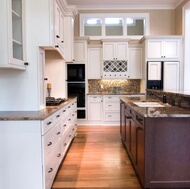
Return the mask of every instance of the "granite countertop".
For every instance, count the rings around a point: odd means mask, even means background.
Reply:
[[[0,111],[0,121],[8,121],[15,120],[19,121],[20,120],[24,121],[33,120],[42,120],[46,119],[46,118],[59,110],[65,106],[73,100],[75,98],[69,98],[68,100],[64,102],[57,106],[46,106],[46,108],[42,110],[38,111]]]
[[[169,104],[163,104],[161,101],[160,103],[166,106],[164,107],[140,107],[133,103],[133,102],[142,101],[157,101],[157,102],[159,101],[154,99],[143,97],[130,97],[121,97],[120,99],[125,103],[126,103],[133,109],[140,114],[145,117],[177,117],[181,118],[186,117],[190,117],[190,108],[181,108],[176,106],[172,106]]]
[[[122,92],[113,93],[107,92],[90,92],[86,95],[145,95],[145,93],[130,92],[124,92],[126,91]]]

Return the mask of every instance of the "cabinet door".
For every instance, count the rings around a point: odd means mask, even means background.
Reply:
[[[88,120],[102,120],[102,96],[89,96],[88,99]]]
[[[147,58],[161,58],[162,56],[162,51],[163,51],[162,47],[163,49],[162,44],[162,40],[158,40],[154,39],[156,40],[148,40],[148,44],[146,45],[148,45],[147,52]]]
[[[106,42],[107,43],[103,43],[103,60],[115,60],[116,56],[115,58],[115,43],[111,42],[110,43]]]
[[[148,62],[148,80],[161,80],[161,62]]]
[[[145,166],[145,146],[144,135],[145,135],[144,131],[141,127],[137,127],[137,132],[136,130],[137,136],[137,157],[136,162],[137,168],[140,174],[140,178],[142,182],[144,182]]]
[[[123,142],[125,145],[126,138],[125,123],[125,103],[121,101],[120,104],[120,135]]]
[[[127,60],[128,47],[128,43],[126,42],[117,42],[115,45],[115,56],[116,60]]]
[[[131,144],[131,154],[134,164],[136,164],[136,154],[137,156],[136,152],[137,154],[136,148],[137,144],[137,140],[136,136],[137,138],[136,133],[136,125],[135,120],[134,122],[131,118],[130,122],[131,128],[131,137],[130,135],[131,139],[130,137],[131,141],[130,140]]]
[[[85,63],[87,58],[87,42],[85,41],[75,40],[74,45],[74,61],[76,62],[83,63],[81,62]]]
[[[134,79],[142,79],[142,48],[129,48],[129,63],[128,61],[129,65],[129,78]]]
[[[88,51],[88,79],[101,79],[101,75],[102,71],[101,72],[102,56],[102,52],[101,48],[89,48]]]
[[[73,62],[74,60],[74,19],[71,17],[65,17],[64,20],[64,49],[65,61],[68,62]]]
[[[126,136],[125,140],[125,144],[128,151],[131,151],[131,123],[130,119],[131,121],[131,116],[125,112],[125,138]]]
[[[180,46],[179,40],[165,40],[164,43],[164,58],[179,58]]]
[[[164,90],[179,90],[179,62],[164,62],[164,79],[163,77],[164,83]]]

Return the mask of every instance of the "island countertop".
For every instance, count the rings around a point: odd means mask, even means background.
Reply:
[[[62,108],[74,100],[76,98],[69,98],[68,100],[64,102],[57,106],[45,106],[47,107],[43,109],[38,111],[0,111],[0,121],[4,121],[21,120],[25,121],[32,120],[42,120],[46,119],[46,118]]]
[[[179,118],[186,117],[190,117],[190,108],[183,108],[175,106],[171,106],[170,104],[163,104],[160,100],[159,103],[164,105],[164,107],[140,107],[133,103],[134,102],[151,101],[149,102],[154,101],[154,102],[157,101],[158,103],[158,100],[152,99],[153,98],[139,97],[121,97],[120,99],[125,103],[126,103],[133,109],[144,117],[176,117],[174,118],[181,117]]]

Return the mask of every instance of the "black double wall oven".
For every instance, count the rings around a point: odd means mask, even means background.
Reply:
[[[67,85],[68,97],[78,96],[77,97],[77,118],[80,119],[84,119],[86,118],[85,103],[85,64],[67,64]]]

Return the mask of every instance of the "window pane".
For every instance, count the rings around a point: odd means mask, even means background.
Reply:
[[[143,35],[145,34],[144,29],[145,31],[144,27],[145,29],[145,19],[137,19],[127,18],[127,35]]]
[[[84,36],[101,36],[102,34],[102,19],[100,18],[87,18],[89,19],[85,19],[84,22]]]
[[[105,32],[106,36],[122,36],[123,34],[123,19],[121,18],[105,18]]]

